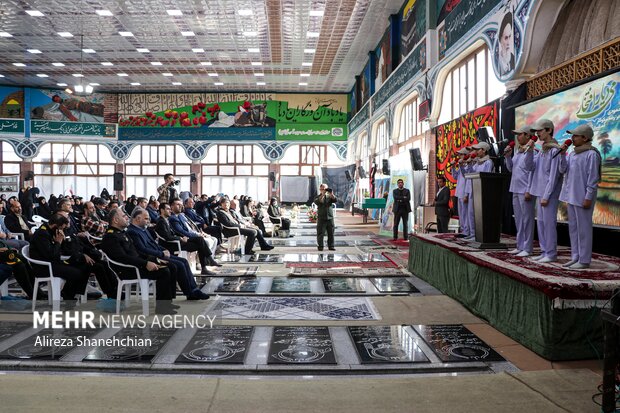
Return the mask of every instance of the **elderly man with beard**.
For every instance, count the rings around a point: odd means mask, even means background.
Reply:
[[[187,260],[171,255],[169,251],[159,245],[149,232],[147,228],[150,223],[148,213],[144,209],[137,207],[132,211],[131,218],[131,223],[128,228],[127,233],[133,241],[138,252],[155,257],[167,262],[176,268],[176,279],[184,295],[190,300],[201,300],[208,299],[210,296],[202,292],[197,286],[194,277]]]
[[[22,213],[21,205],[19,201],[14,201],[9,203],[9,213],[6,217],[4,222],[9,231],[13,233],[19,233],[23,234],[26,241],[30,240],[32,233],[31,231],[32,225],[29,224],[26,218]]]
[[[108,227],[108,223],[100,219],[96,212],[96,209],[93,202],[89,201],[84,204],[84,214],[82,220],[82,227],[85,232],[87,232],[93,236],[100,238],[104,235]]]

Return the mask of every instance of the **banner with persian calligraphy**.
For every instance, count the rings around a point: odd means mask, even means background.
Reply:
[[[423,37],[426,31],[426,0],[408,0],[405,4],[402,11],[401,28],[401,60],[405,58],[410,53],[413,48]]]
[[[440,30],[440,43],[442,43],[444,53],[465,35],[468,31],[485,18],[502,0],[462,0],[454,6],[449,14],[445,18],[445,24],[443,27],[443,34]],[[454,2],[447,1],[450,4]],[[442,50],[440,46],[440,55]],[[443,35],[446,38],[442,39]]]
[[[0,135],[15,134],[19,135],[23,135],[24,131],[24,125],[25,123],[23,119],[0,119]]]
[[[45,137],[56,136],[87,136],[111,138],[116,138],[116,124],[77,122],[56,121],[36,120],[32,120],[30,124],[31,126],[31,136],[44,135]]]
[[[620,227],[620,71],[612,74],[539,100],[526,104],[515,109],[515,121],[517,126],[530,125],[535,121],[542,118],[550,119],[555,124],[554,137],[560,142],[570,137],[565,132],[583,124],[590,124],[594,131],[593,146],[599,150],[602,158],[602,176],[598,186],[597,198],[593,215],[593,221],[595,225],[612,227]],[[567,220],[566,209],[561,205],[559,213],[559,220]]]

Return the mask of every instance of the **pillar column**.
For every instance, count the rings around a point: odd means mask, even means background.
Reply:
[[[269,192],[268,190],[269,196],[268,202],[271,197],[279,197],[280,170],[280,164],[276,161],[272,161],[269,165]]]
[[[190,177],[191,175],[190,184],[190,190],[195,196],[196,194],[201,195],[202,193],[202,170],[200,161],[194,159],[190,167]]]
[[[110,193],[114,193],[119,199],[124,201],[126,198],[126,187],[125,166],[124,161],[117,161],[115,167],[115,173],[121,173],[123,178],[122,179],[122,187],[123,189],[119,191],[109,191]]]

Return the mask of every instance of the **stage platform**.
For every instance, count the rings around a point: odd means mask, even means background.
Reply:
[[[485,319],[494,327],[545,358],[551,360],[572,360],[602,357],[603,333],[599,310],[606,305],[614,290],[620,287],[620,259],[594,254],[591,268],[586,270],[568,270],[561,265],[570,259],[570,250],[565,247],[559,249],[558,263],[539,264],[528,257],[522,258],[510,254],[504,250],[478,250],[451,234],[415,234],[410,237],[409,271],[458,301],[475,314]],[[514,238],[506,237],[502,241],[513,248]]]

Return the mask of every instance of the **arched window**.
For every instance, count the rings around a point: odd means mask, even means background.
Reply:
[[[173,145],[149,145],[135,146],[125,164],[126,192],[128,196],[132,195],[148,197],[152,195],[157,196],[157,187],[163,183],[163,176],[168,173],[171,173],[182,182],[177,189],[179,191],[190,191],[190,171],[192,162],[181,146]]]
[[[375,158],[377,165],[382,165],[382,159],[388,159],[390,155],[390,140],[388,136],[387,129],[387,124],[384,119],[378,125],[375,130],[375,143],[376,143],[374,152]]]
[[[73,194],[88,197],[99,194],[106,187],[111,193],[113,186],[113,176],[115,169],[115,162],[109,150],[105,145],[93,144],[47,143],[42,146],[37,156],[33,158],[33,167],[35,175],[35,184],[40,190],[42,195],[48,196],[52,194]]]
[[[332,147],[325,145],[291,145],[286,151],[280,162],[280,175],[309,176],[315,176],[319,174],[321,165],[329,164],[331,165],[344,164],[339,159],[335,151]]]
[[[0,149],[0,175],[18,175],[20,172],[20,163],[22,160],[15,152],[13,146],[6,142],[0,141],[1,148]]]
[[[240,195],[248,195],[259,201],[266,201],[268,194],[268,181],[269,161],[264,155],[260,147],[255,145],[220,144],[211,147],[202,161],[202,193],[209,195],[220,193],[228,194],[229,196]]]
[[[488,48],[483,46],[460,61],[448,74],[445,81],[441,103],[441,111],[437,124],[443,124],[502,96],[506,89],[504,84],[495,77]]]

